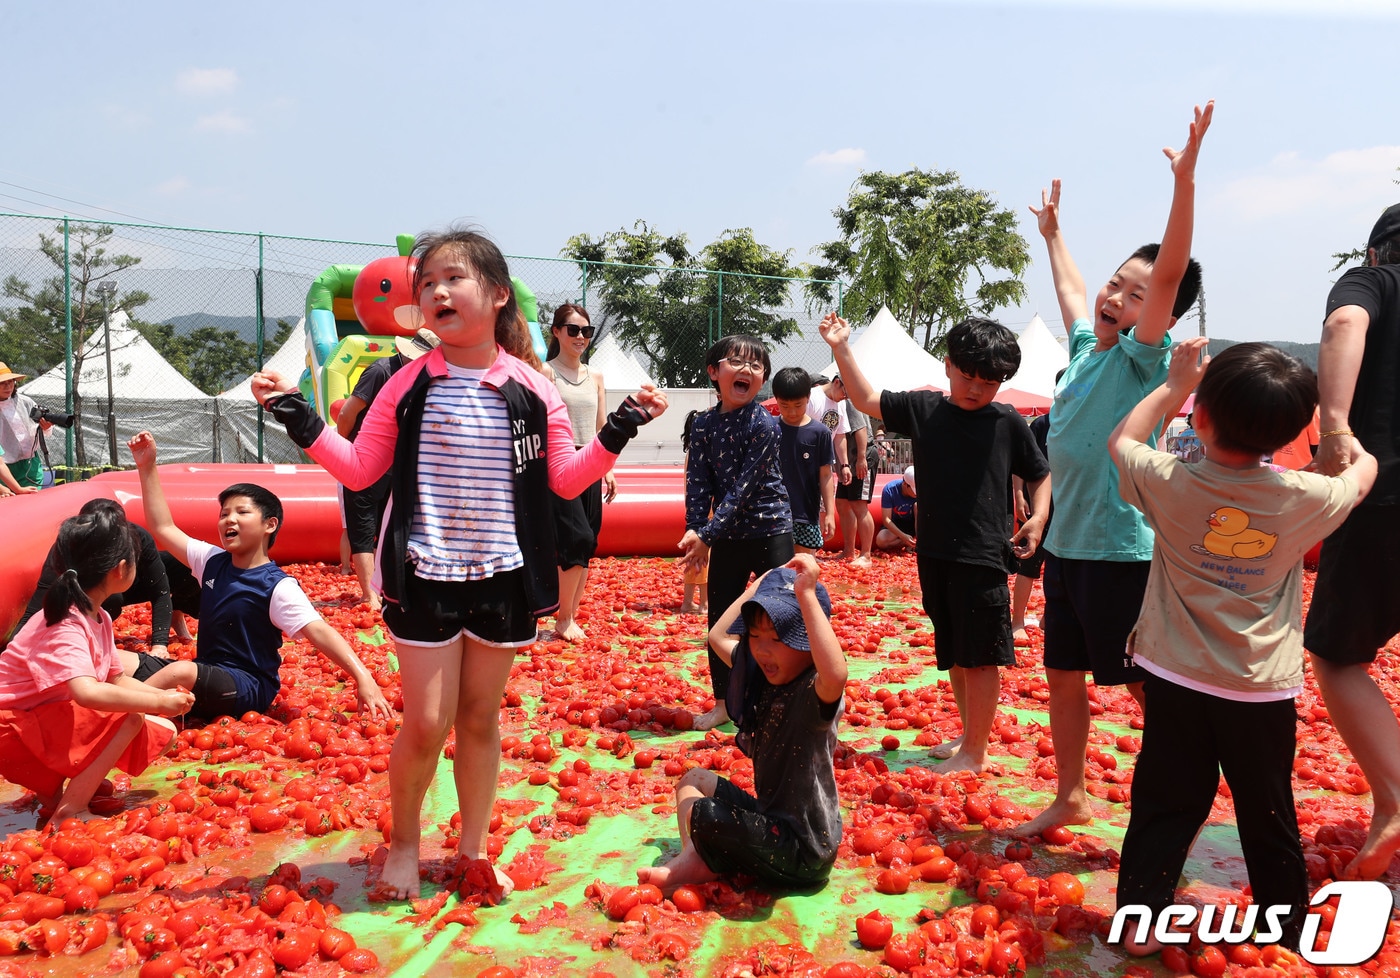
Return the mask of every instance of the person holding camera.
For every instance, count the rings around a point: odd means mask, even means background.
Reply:
[[[3,463],[0,480],[8,494],[37,491],[42,484],[43,466],[40,454],[41,433],[52,427],[52,422],[42,416],[43,412],[33,399],[17,392],[17,383],[27,375],[14,373],[5,363],[0,362],[0,459]]]

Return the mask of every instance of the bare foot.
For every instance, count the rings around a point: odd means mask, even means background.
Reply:
[[[715,706],[704,714],[694,719],[691,729],[700,730],[708,730],[720,726],[730,720],[725,703],[721,700],[717,702]]]
[[[372,614],[378,614],[382,613],[382,602],[378,594],[374,592],[371,592],[362,599],[362,603],[367,605]]]
[[[975,774],[982,774],[988,771],[990,765],[985,759],[979,760],[962,751],[957,751],[954,755],[935,768],[936,773],[943,775],[965,771]]]
[[[1343,873],[1344,878],[1350,880],[1375,880],[1385,874],[1395,853],[1400,847],[1400,814],[1393,814],[1388,817],[1382,816],[1378,818],[1374,816],[1366,840],[1355,858],[1348,864]]]
[[[689,603],[682,603],[679,613],[683,615],[690,615],[696,613],[696,606]]]
[[[858,555],[851,559],[850,566],[854,568],[867,568],[873,565],[870,555]]]
[[[677,856],[660,866],[638,868],[637,873],[639,883],[649,883],[655,885],[668,895],[678,887],[683,885],[711,881],[717,879],[718,875],[709,868],[693,847],[685,846]]]
[[[1057,800],[1033,819],[1011,830],[1011,834],[1020,837],[1027,838],[1040,835],[1045,831],[1053,827],[1063,825],[1083,825],[1092,821],[1093,814],[1086,800],[1078,805]]]
[[[555,638],[571,643],[577,643],[587,638],[585,633],[574,620],[560,620],[555,621]]]
[[[1032,642],[1024,625],[1013,629],[1013,642],[1014,646],[1023,647],[1029,646]]]
[[[939,760],[948,760],[958,753],[961,748],[964,739],[963,736],[958,736],[952,740],[936,745],[930,749],[931,756]]]
[[[380,881],[375,890],[375,896],[379,899],[390,901],[399,901],[416,899],[420,894],[419,854],[413,847],[402,845],[391,845],[381,871]]]

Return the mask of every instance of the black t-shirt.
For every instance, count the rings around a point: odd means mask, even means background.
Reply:
[[[1339,307],[1354,305],[1363,308],[1369,315],[1364,354],[1358,376],[1349,416],[1349,425],[1366,450],[1377,458],[1379,472],[1375,485],[1361,505],[1394,505],[1400,502],[1400,401],[1397,395],[1397,374],[1400,370],[1400,265],[1354,268],[1346,272],[1331,290],[1327,302],[1327,316]]]
[[[1028,427],[1011,406],[994,402],[979,410],[969,412],[952,405],[940,391],[884,392],[880,402],[882,416],[889,428],[907,433],[911,440],[919,500],[917,542],[918,553],[953,562],[993,567],[1008,572],[1014,567],[1011,545],[1013,515],[1010,506],[1010,478],[1014,474],[1030,484],[1048,475],[1049,468]]]
[[[814,666],[786,685],[772,687],[759,671],[755,680],[763,689],[757,694],[753,721],[745,723],[747,750],[753,761],[755,790],[759,812],[789,823],[814,866],[831,865],[841,838],[841,817],[833,760],[841,702],[823,703],[814,689],[817,674]]]
[[[380,391],[387,382],[407,361],[398,353],[376,360],[363,370],[351,396],[363,401],[365,406],[356,419],[348,440],[354,441],[368,413],[368,409]]]
[[[779,454],[783,482],[787,490],[793,521],[816,525],[819,521],[821,490],[820,467],[834,464],[835,457],[831,432],[823,425],[809,419],[809,423],[796,427],[780,420],[780,437]]]

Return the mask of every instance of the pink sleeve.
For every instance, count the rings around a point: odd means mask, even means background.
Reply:
[[[554,384],[541,377],[543,383],[531,385],[546,402],[548,417],[547,433],[549,480],[551,491],[564,498],[575,498],[600,479],[612,468],[617,456],[610,452],[594,437],[582,449],[574,449],[574,436],[566,408]]]
[[[410,386],[415,371],[406,367],[397,372],[383,388],[366,413],[364,422],[354,443],[339,435],[333,425],[328,424],[306,453],[321,465],[338,481],[350,489],[359,490],[373,485],[391,466],[398,434],[397,404],[404,391]]]
[[[83,677],[105,680],[107,676],[98,674],[107,670],[106,651],[100,647],[102,635],[98,625],[85,620],[75,613],[70,615],[53,626],[42,630],[28,654],[30,669],[37,690],[47,690],[65,683],[72,679]],[[116,659],[114,646],[110,653]],[[110,624],[106,635],[111,636]]]

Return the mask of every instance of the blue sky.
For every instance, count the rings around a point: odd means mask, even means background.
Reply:
[[[697,249],[727,228],[752,227],[760,240],[804,260],[835,231],[831,215],[861,170],[952,169],[1017,211],[1034,256],[1025,307],[1000,313],[1015,328],[1037,310],[1055,327],[1059,318],[1040,239],[1026,208],[1053,176],[1063,178],[1062,225],[1092,293],[1134,246],[1161,237],[1172,185],[1160,147],[1182,143],[1194,103],[1217,99],[1216,118],[1200,160],[1195,252],[1205,266],[1210,334],[1235,339],[1317,339],[1333,252],[1360,245],[1381,208],[1400,199],[1400,112],[1390,76],[1400,41],[1400,0],[1231,0],[1119,3],[775,2],[276,4],[253,1],[233,6],[159,2],[90,11],[77,3],[23,4],[12,11],[0,79],[8,95],[8,137],[0,157],[0,210],[153,221],[189,226],[374,241],[467,217],[485,226],[508,253],[554,256],[571,233],[601,233],[644,219],[663,232],[686,231]]]

